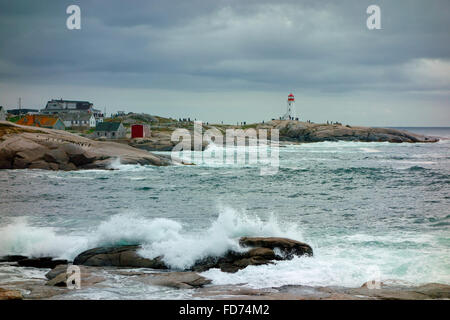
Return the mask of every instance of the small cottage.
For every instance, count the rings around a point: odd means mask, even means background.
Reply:
[[[150,137],[150,129],[148,125],[142,124],[133,124],[131,127],[131,138],[143,138]]]
[[[72,128],[87,129],[96,127],[96,119],[93,114],[89,113],[64,113],[59,115],[61,119],[64,123],[67,129],[68,128]]]
[[[22,125],[32,126],[46,128],[50,129],[65,130],[65,126],[63,122],[58,118],[44,115],[26,115],[17,121],[17,124]]]
[[[6,119],[6,111],[4,107],[2,106],[0,106],[0,121],[5,121]]]
[[[108,139],[119,139],[126,138],[126,129],[121,122],[101,122],[103,123],[98,123],[95,130],[94,135],[96,138],[104,137]]]

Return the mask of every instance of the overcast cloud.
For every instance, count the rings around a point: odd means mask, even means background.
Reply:
[[[115,0],[105,1],[14,1],[0,0],[0,105],[16,108],[18,97],[22,97],[24,107],[42,108],[49,99],[58,98],[88,100],[110,112],[120,110],[144,112],[166,116],[199,118],[208,121],[259,121],[281,116],[284,112],[287,94],[292,91],[297,97],[297,110],[301,119],[319,122],[334,120],[352,124],[388,126],[450,126],[450,2],[446,0],[421,1],[417,0],[289,1],[236,1],[232,0],[136,1]],[[75,3],[81,7],[81,30],[67,30],[66,25],[66,7]],[[366,9],[372,3],[381,7],[381,30],[368,30],[366,26]]]

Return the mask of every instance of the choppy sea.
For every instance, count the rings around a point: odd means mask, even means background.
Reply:
[[[216,284],[240,284],[254,288],[263,288],[292,284],[319,286],[333,285],[355,287],[375,278],[400,280],[413,284],[436,282],[450,284],[450,139],[450,128],[406,128],[413,132],[443,137],[440,142],[429,144],[406,144],[345,142],[327,142],[285,146],[279,149],[280,167],[275,175],[261,175],[258,165],[209,164],[161,167],[115,164],[115,171],[92,170],[68,172],[57,172],[37,170],[0,170],[0,255],[17,254],[32,256],[50,256],[71,259],[84,250],[98,245],[142,243],[141,255],[153,257],[163,254],[166,263],[176,270],[188,267],[196,260],[207,255],[219,255],[229,249],[237,247],[237,239],[242,236],[276,236],[292,238],[311,244],[315,257],[302,257],[265,266],[249,267],[231,275],[214,269],[201,273]],[[93,288],[74,292],[73,297],[112,299],[142,299],[190,298],[191,291],[156,287],[125,277],[110,277],[108,289]],[[0,266],[0,283],[27,277],[42,277],[45,272],[30,268]]]

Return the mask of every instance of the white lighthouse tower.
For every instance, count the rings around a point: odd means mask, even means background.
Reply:
[[[285,115],[284,115],[282,119],[285,120],[294,120],[296,119],[295,102],[295,98],[293,94],[291,92],[288,96],[287,105],[287,111]]]

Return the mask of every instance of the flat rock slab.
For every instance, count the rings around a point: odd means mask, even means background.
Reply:
[[[67,287],[67,282],[71,274],[72,274],[69,270],[70,265],[58,265],[53,269],[45,275],[48,280],[46,284],[48,286]],[[83,288],[92,286],[96,284],[104,281],[105,279],[100,273],[102,270],[98,268],[91,268],[84,266],[76,266],[80,271],[80,284]]]
[[[194,296],[196,297],[210,299],[229,299],[252,300],[256,299],[261,300],[424,300],[439,299],[446,300],[450,299],[450,286],[444,284],[430,283],[422,286],[383,286],[379,289],[368,289],[364,287],[358,288],[350,288],[330,286],[317,287],[298,285],[289,285],[273,288],[250,289],[242,285],[214,285],[199,289]]]
[[[412,300],[435,299],[450,299],[450,285],[435,283],[430,283],[419,286],[410,286],[388,285],[381,283],[380,287],[371,289],[366,285],[364,285],[360,288],[344,289],[343,292],[350,295],[356,295],[367,298],[391,300]]]
[[[194,272],[169,272],[165,273],[154,273],[146,274],[142,279],[143,282],[154,285],[165,286],[177,288],[182,289],[189,289],[198,288],[211,283],[212,281]]]

